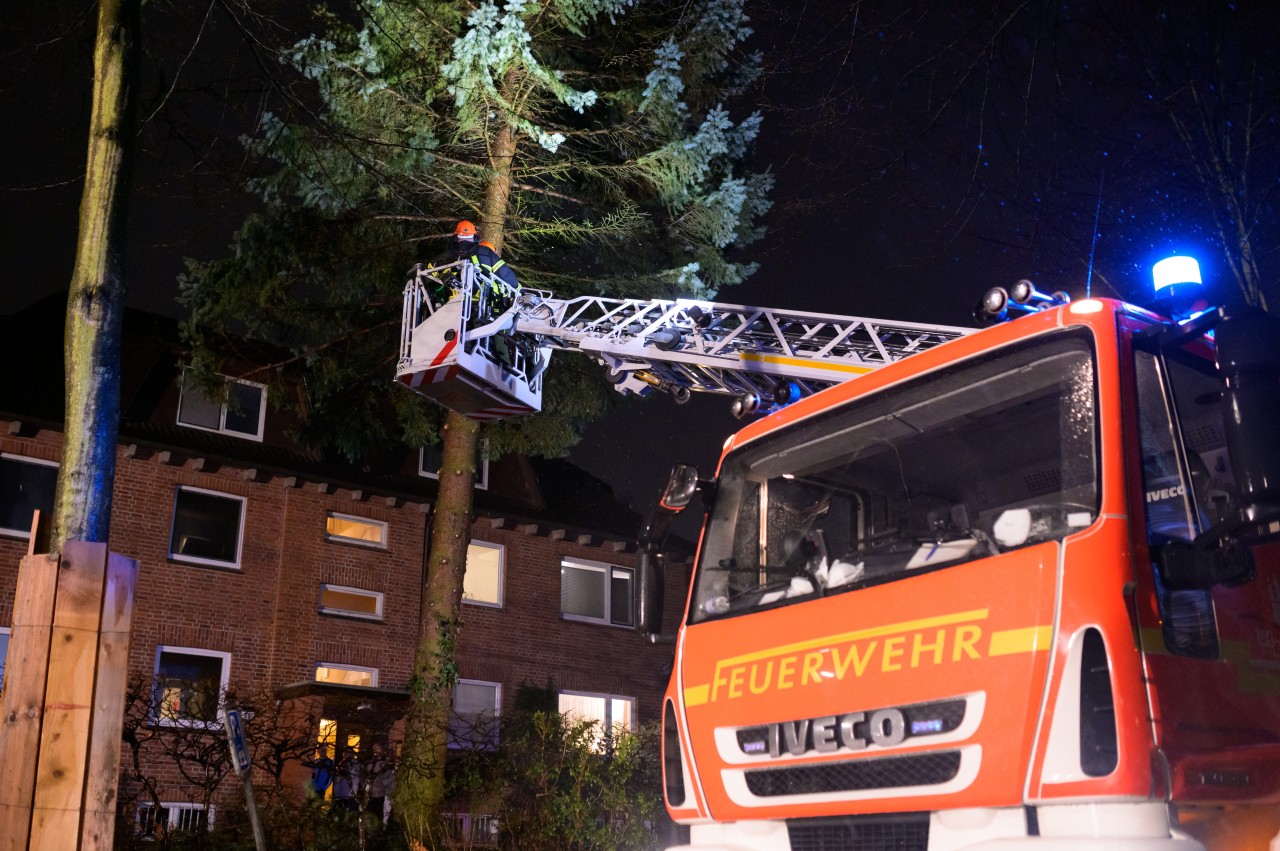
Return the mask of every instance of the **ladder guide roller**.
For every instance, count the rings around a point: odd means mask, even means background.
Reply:
[[[970,333],[972,329],[680,299],[618,299],[590,296],[559,300],[549,292],[525,289],[518,293],[465,260],[438,267],[416,266],[405,288],[398,381],[473,419],[490,420],[539,411],[543,373],[553,351],[576,351],[593,356],[608,368],[617,391],[644,396],[656,388],[684,402],[693,391],[735,396],[735,412],[770,410],[915,353]],[[455,295],[445,303],[433,306],[429,294],[452,289]]]

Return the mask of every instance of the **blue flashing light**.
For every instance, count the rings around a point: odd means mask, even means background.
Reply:
[[[1187,256],[1172,256],[1156,263],[1152,268],[1155,292],[1159,294],[1167,288],[1181,284],[1203,285],[1199,264],[1194,258]]]

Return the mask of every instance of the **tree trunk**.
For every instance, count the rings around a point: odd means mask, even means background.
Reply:
[[[444,791],[444,766],[452,688],[458,676],[455,659],[466,556],[470,537],[479,432],[479,425],[457,413],[448,414],[443,436],[443,460],[439,475],[439,492],[431,528],[419,636],[410,688],[411,700],[395,789],[393,808],[409,841],[427,847]]]
[[[479,425],[457,413],[449,413],[445,425],[439,495],[435,510],[428,553],[419,637],[411,688],[412,696],[393,804],[409,843],[429,847],[432,825],[444,796],[444,767],[452,689],[457,678],[456,654],[466,554],[470,536],[479,441]],[[494,171],[487,186],[481,218],[481,235],[501,250],[512,177],[512,165],[517,145],[514,128],[503,126],[492,140],[491,166]]]
[[[134,139],[131,104],[132,60],[138,37],[139,0],[100,0],[94,59],[94,86],[85,180],[80,209],[77,253],[68,299],[65,339],[65,416],[64,441],[49,550],[58,552],[66,539],[105,543],[108,537],[115,465],[119,414],[120,335],[125,291],[123,269],[126,174]]]
[[[494,244],[496,253],[503,253],[505,222],[511,190],[513,161],[516,150],[516,130],[505,124],[496,134],[492,142],[490,161],[492,176],[487,184],[480,226],[481,236]]]

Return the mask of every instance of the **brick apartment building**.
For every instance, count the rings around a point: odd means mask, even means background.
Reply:
[[[183,686],[196,678],[326,702],[367,691],[393,698],[407,689],[419,621],[420,597],[438,460],[431,451],[408,451],[354,465],[306,451],[288,440],[289,421],[267,408],[262,387],[242,382],[232,388],[240,405],[229,408],[181,387],[183,357],[171,321],[132,311],[125,318],[121,418],[110,549],[140,561],[129,663],[132,674],[156,681],[152,712],[157,725],[170,715],[214,716]],[[672,649],[649,644],[630,627],[638,517],[615,501],[607,486],[565,463],[507,457],[482,463],[469,555],[455,706],[462,714],[509,711],[519,684],[554,685],[561,708],[611,724],[658,720]],[[0,388],[0,666],[7,647],[18,562],[26,551],[31,509],[51,507],[61,440],[63,299],[49,298],[0,321],[0,343],[11,367]],[[176,775],[156,766],[167,806],[158,817],[201,821]],[[673,575],[666,584],[668,623],[682,606],[683,582]],[[387,392],[407,392],[388,377]]]

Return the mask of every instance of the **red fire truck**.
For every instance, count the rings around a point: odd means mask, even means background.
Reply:
[[[1028,315],[978,332],[841,317],[787,316],[737,306],[660,303],[648,310],[601,305],[574,321],[554,299],[529,299],[499,326],[535,337],[529,352],[566,348],[593,353],[634,388],[709,389],[732,394],[739,409],[774,409],[728,440],[714,479],[678,465],[641,538],[648,552],[659,553],[670,518],[700,494],[706,515],[663,709],[664,796],[673,819],[690,826],[690,848],[740,851],[1015,849],[1280,849],[1280,645],[1280,322],[1257,311],[1217,309],[1180,323],[1118,301],[1043,297],[1021,284],[985,300],[990,314],[1018,305]],[[660,633],[661,571],[655,558],[641,564],[638,621],[650,633]],[[429,372],[410,356],[401,380]]]

